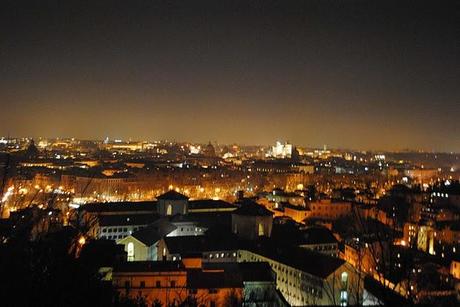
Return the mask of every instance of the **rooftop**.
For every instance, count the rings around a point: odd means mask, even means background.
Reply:
[[[166,243],[168,249],[171,254],[181,254],[200,253],[210,251],[230,250],[234,250],[238,249],[239,245],[237,237],[233,235],[230,235],[224,239],[222,238],[207,236],[189,236],[171,237],[167,237],[164,239]]]
[[[164,237],[176,229],[177,227],[172,224],[166,219],[158,219],[153,223],[146,227],[133,233],[132,236],[146,245],[150,246],[157,242]]]
[[[245,282],[275,282],[275,276],[273,271],[268,262],[210,262],[208,263],[203,263],[203,270],[222,270],[228,272],[239,272],[244,283]]]
[[[190,199],[186,196],[174,190],[171,190],[159,196],[158,195],[157,200],[186,200]]]
[[[187,287],[193,289],[198,289],[221,288],[243,288],[243,282],[240,274],[236,271],[228,272],[230,271],[209,272],[211,271],[193,270],[189,270],[187,277]]]
[[[247,201],[242,204],[241,207],[232,212],[232,214],[238,215],[251,216],[272,216],[273,214],[271,211],[260,205],[252,201]]]
[[[215,209],[213,208],[220,209],[225,209],[238,208],[234,205],[229,203],[222,200],[217,200],[206,199],[202,200],[194,200],[189,202],[189,210],[208,209]]]
[[[323,254],[316,253],[299,247],[279,247],[271,242],[269,244],[265,244],[250,248],[250,251],[292,267],[315,276],[322,278],[326,278],[344,264],[344,260],[327,256]]]
[[[337,240],[329,229],[322,227],[312,227],[302,231],[302,239],[301,244],[329,244],[338,243],[338,241]]]
[[[170,272],[185,271],[184,265],[179,261],[134,261],[132,262],[124,262],[119,264],[114,267],[114,272]]]
[[[276,241],[269,239],[264,239],[253,242],[241,239],[230,233],[222,235],[213,237],[208,235],[202,236],[166,237],[165,241],[170,254],[177,254],[184,255],[192,253],[196,254],[205,252],[218,251],[247,250],[257,254],[274,260],[302,271],[324,279],[346,262],[342,259],[330,257],[323,254],[316,253],[299,247],[280,247]]]

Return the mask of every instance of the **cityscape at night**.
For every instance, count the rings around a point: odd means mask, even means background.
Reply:
[[[293,306],[460,306],[460,5],[455,1],[306,0],[302,1],[146,1],[4,1],[0,14],[0,306],[278,307]]]

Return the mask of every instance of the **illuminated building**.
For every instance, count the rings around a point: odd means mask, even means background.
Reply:
[[[335,305],[339,304],[343,306],[352,305],[362,299],[356,296],[356,289],[362,288],[362,280],[358,279],[356,270],[346,262],[340,259],[327,256],[300,249],[295,249],[283,251],[274,249],[269,249],[264,251],[253,251],[243,250],[239,251],[239,261],[257,261],[268,262],[276,274],[277,278],[277,287],[286,300],[291,306],[320,305]],[[310,265],[313,263],[317,265]]]
[[[301,195],[297,193],[290,192],[286,192],[280,189],[275,189],[270,193],[265,193],[264,195],[266,199],[270,202],[275,203],[286,203],[286,202],[292,205],[300,206],[304,206],[305,208],[305,201],[304,196]],[[277,207],[275,204],[275,208]]]
[[[450,273],[452,276],[453,277],[459,280],[460,280],[460,259],[454,259],[451,261],[450,272]]]
[[[311,216],[311,210],[302,206],[298,206],[287,204],[282,204],[282,209],[280,210],[284,213],[282,214],[278,214],[281,216],[285,216],[290,218],[299,223],[302,223]]]
[[[321,227],[311,227],[302,231],[302,240],[299,245],[300,247],[304,248],[323,254],[333,257],[338,257],[338,242],[337,240],[329,229]]]
[[[128,173],[116,173],[112,176],[107,176],[100,174],[89,176],[62,175],[62,184],[66,190],[71,190],[75,191],[75,197],[92,197],[99,200],[118,201],[125,199],[132,186],[136,184],[136,178]]]
[[[370,240],[365,242],[362,240],[353,239],[345,242],[345,246],[343,255],[343,259],[350,263],[354,267],[362,271],[371,275],[375,273],[376,271],[377,260],[382,257],[382,250],[381,246],[378,241],[374,241]]]
[[[82,224],[87,225],[90,230],[88,234],[94,237],[116,240],[123,238],[155,221],[159,218],[156,214],[156,202],[116,202],[114,203],[99,203],[85,204],[78,209]]]
[[[312,202],[308,203],[308,207],[311,212],[310,218],[316,218],[328,220],[334,220],[351,214],[351,210],[352,208],[351,203],[347,202],[333,202],[329,199],[319,200],[321,201]]]
[[[156,215],[148,214],[131,214],[129,215],[103,215],[98,217],[96,222],[93,226],[94,231],[97,233],[99,238],[107,239],[112,240],[119,240],[128,236],[134,232],[146,227],[160,218]]]
[[[127,254],[127,261],[154,261],[158,260],[157,252],[158,250],[158,242],[164,237],[178,228],[165,219],[160,219],[141,229],[134,232],[128,236],[122,239],[117,241],[117,244],[122,244]]]
[[[293,145],[288,143],[284,143],[284,144],[278,141],[277,141],[274,147],[273,145],[270,154],[272,157],[279,158],[291,158],[293,151]]]
[[[139,151],[144,149],[144,148],[147,144],[143,142],[124,142],[120,140],[114,140],[114,142],[106,143],[105,142],[104,146],[107,150],[118,151],[126,152],[133,151]]]
[[[274,276],[270,267],[267,263],[254,262],[218,264],[210,266],[203,265],[200,260],[192,257],[184,257],[182,261],[132,262],[124,263],[113,268],[111,282],[120,295],[130,297],[135,299],[140,297],[144,299],[147,305],[158,303],[167,306],[179,305],[188,303],[200,306],[236,306],[241,304],[245,306],[252,306],[256,304],[263,304],[263,306],[288,306],[275,287]]]
[[[257,204],[253,202],[243,202],[240,208],[232,212],[232,231],[237,235],[243,238],[252,240],[256,239],[260,237],[270,237],[272,229],[273,217],[273,213],[264,207]]]
[[[437,177],[439,172],[439,171],[435,169],[427,169],[421,168],[419,169],[413,169],[405,170],[404,173],[407,176],[419,182],[428,182],[432,179]]]
[[[417,242],[417,248],[432,255],[436,254],[435,253],[434,248],[435,232],[432,226],[428,225],[420,225],[418,229]]]
[[[121,296],[133,297],[134,298],[140,296],[144,298],[147,304],[151,305],[155,300],[159,300],[162,304],[167,305],[185,301],[187,294],[187,272],[181,262],[155,262],[149,261],[147,262],[130,262],[124,263],[114,268],[112,274],[112,283],[115,289],[119,292]]]
[[[188,210],[188,197],[184,195],[173,190],[171,190],[157,197],[158,205],[158,213],[163,216],[170,216],[178,214],[187,214]]]
[[[334,303],[346,298],[346,303],[353,304],[356,300],[355,294],[358,286],[362,287],[362,281],[357,278],[356,270],[343,260],[307,250],[299,247],[283,247],[272,241],[260,241],[253,244],[248,241],[238,239],[234,236],[227,235],[223,237],[214,238],[208,235],[201,237],[166,237],[159,246],[164,255],[164,260],[183,259],[186,255],[193,254],[201,257],[203,265],[238,262],[267,262],[276,275],[276,285],[288,303],[295,306],[310,305],[334,305]],[[347,283],[343,284],[339,281],[344,272],[347,277]]]

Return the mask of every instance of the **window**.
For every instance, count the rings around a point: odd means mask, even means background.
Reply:
[[[216,294],[218,292],[217,289],[211,288],[209,290],[209,294]]]
[[[127,255],[128,261],[134,261],[134,255],[135,257],[134,250],[134,244],[131,242],[130,241],[127,245]]]
[[[168,204],[167,207],[166,215],[172,215],[172,205],[170,204]]]
[[[347,292],[342,290],[340,293],[340,306],[347,306],[348,297]]]
[[[347,272],[343,272],[341,275],[341,278],[342,282],[345,286],[345,288],[348,280],[348,276]]]
[[[170,283],[172,288],[175,288],[176,286],[176,281],[172,280]]]
[[[156,281],[156,288],[160,288],[161,286],[161,282],[160,281]]]
[[[266,235],[264,233],[264,228],[262,223],[259,223],[258,228],[258,236],[262,236]]]
[[[145,281],[141,281],[140,284],[140,288],[145,288]]]
[[[125,288],[130,288],[130,282],[129,281],[125,281],[124,285],[125,283]]]

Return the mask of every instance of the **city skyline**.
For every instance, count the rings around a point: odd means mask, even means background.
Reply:
[[[0,105],[5,112],[0,125],[0,135],[96,138],[176,139],[197,142],[217,141],[223,143],[270,144],[277,139],[290,140],[293,144],[372,150],[399,150],[408,149],[447,152],[460,152],[459,124],[460,110],[458,40],[455,31],[456,19],[451,9],[452,2],[373,2],[359,1],[341,5],[333,1],[320,1],[279,3],[275,1],[254,2],[250,5],[203,3],[179,5],[158,1],[150,1],[127,7],[124,3],[60,4],[8,3],[3,11]]]
[[[164,0],[3,0],[0,13],[0,306],[226,307],[353,306],[460,306],[460,0],[202,0],[186,1]]]
[[[325,150],[352,151],[358,152],[360,151],[367,152],[383,152],[396,153],[400,152],[415,153],[429,153],[452,154],[459,154],[460,152],[452,151],[444,151],[428,150],[421,148],[381,149],[377,149],[342,147],[338,147],[327,144],[295,144],[287,139],[273,139],[271,143],[249,143],[233,142],[227,143],[214,140],[195,141],[175,139],[159,139],[149,138],[145,139],[133,138],[119,138],[115,137],[111,138],[107,137],[103,138],[78,138],[70,136],[58,137],[36,136],[38,137],[28,136],[14,136],[10,135],[4,136],[0,135],[0,143],[15,140],[24,139],[37,141],[42,140],[64,140],[87,141],[101,143],[108,141],[112,143],[140,143],[144,142],[149,143],[157,143],[170,142],[174,144],[191,144],[202,145],[211,144],[221,146],[229,146],[234,145],[252,147],[270,147],[277,142],[280,142],[284,144],[291,144],[297,148]]]

